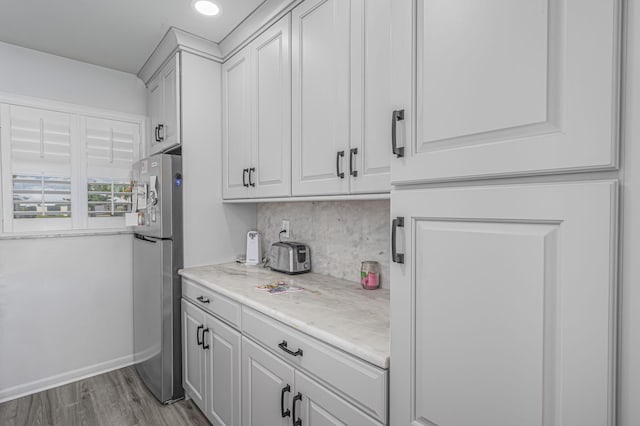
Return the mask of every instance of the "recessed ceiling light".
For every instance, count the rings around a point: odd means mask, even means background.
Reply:
[[[209,0],[192,0],[192,6],[195,10],[201,14],[208,16],[213,16],[217,15],[221,12],[221,8],[216,4]]]

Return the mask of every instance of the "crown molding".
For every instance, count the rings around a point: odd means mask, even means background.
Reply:
[[[304,0],[265,0],[262,4],[226,36],[219,43],[219,47],[223,56],[225,61],[238,51],[248,44],[259,35],[289,12]]]
[[[176,51],[185,51],[220,63],[225,60],[217,43],[174,27],[171,27],[164,36],[154,51],[136,75],[146,84],[153,79],[164,63],[175,54]]]

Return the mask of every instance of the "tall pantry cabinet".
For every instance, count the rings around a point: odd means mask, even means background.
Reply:
[[[392,10],[393,74],[392,106],[396,112],[391,124],[396,130],[396,153],[392,165],[392,182],[397,184],[423,181],[450,180],[607,169],[617,166],[617,130],[619,63],[619,4],[617,0],[558,1],[532,0],[469,2],[458,0],[442,2],[433,0],[396,0]]]
[[[465,1],[397,0],[392,7],[393,80],[390,122],[392,194],[391,347],[390,425],[611,425],[615,422],[616,273],[618,182],[608,174],[598,175],[596,171],[615,170],[618,166],[620,2],[616,0],[549,1],[533,0],[470,2]],[[585,172],[584,178],[522,179],[532,176]],[[493,180],[471,185],[464,181],[509,177],[510,181]]]

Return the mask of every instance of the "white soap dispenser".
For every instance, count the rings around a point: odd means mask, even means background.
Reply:
[[[246,260],[245,265],[256,265],[260,263],[262,259],[261,252],[260,234],[256,231],[250,231],[247,233],[246,254]]]

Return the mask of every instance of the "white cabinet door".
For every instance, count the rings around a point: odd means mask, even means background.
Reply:
[[[292,11],[292,189],[293,195],[338,194],[349,192],[349,125],[350,107],[349,78],[350,0],[307,0]]]
[[[392,196],[392,217],[404,217],[404,227],[397,230],[398,251],[404,254],[404,264],[392,263],[391,326],[391,425],[417,424],[498,426],[569,425],[596,426],[613,425],[616,297],[615,278],[617,184],[614,180],[560,184],[539,184],[396,191]]]
[[[250,52],[248,48],[244,48],[222,65],[223,109],[223,154],[222,158],[223,180],[223,196],[228,199],[239,198],[246,198],[250,196],[249,173],[252,164],[251,153],[250,77]]]
[[[185,391],[198,407],[205,411],[205,396],[206,388],[205,365],[205,353],[202,348],[202,337],[205,324],[205,315],[203,311],[183,299],[182,301],[183,365],[183,384]]]
[[[149,153],[153,154],[165,151],[180,144],[181,140],[180,127],[180,76],[179,53],[176,53],[174,57],[160,70],[156,78],[149,83],[147,90],[147,101],[151,125],[150,146]]]
[[[147,87],[147,104],[150,123],[150,143],[147,152],[152,153],[158,152],[156,146],[161,142],[159,134],[159,126],[163,119],[163,93],[160,76],[158,76],[150,82]]]
[[[553,2],[545,0],[492,0],[484,2],[419,0],[400,0],[395,2],[392,12],[393,74],[392,108],[404,111],[404,120],[397,120],[398,149],[404,148],[404,157],[392,159],[392,182],[399,183],[562,172],[612,168],[617,166],[617,153],[620,10],[620,0],[572,0]]]
[[[251,76],[252,84],[251,88],[252,114],[253,119],[251,124],[252,136],[252,158],[251,183],[256,185],[252,195],[258,197],[282,197],[291,195],[291,91],[290,34],[290,17],[287,15],[268,29],[250,44],[252,69]]]
[[[243,413],[242,422],[243,426],[260,426],[264,425],[275,426],[288,426],[291,422],[291,402],[294,383],[294,369],[290,366],[264,349],[245,337],[242,337],[242,398],[243,404],[242,409]]]
[[[206,416],[214,426],[231,426],[240,424],[241,408],[241,334],[210,315],[206,314],[206,325],[203,331],[203,347],[206,358]]]
[[[351,193],[389,192],[390,188],[390,167],[391,161],[389,119],[391,112],[391,36],[390,32],[391,20],[391,0],[368,1],[364,0],[352,0],[351,57],[351,147],[349,151],[349,172],[351,176]]]
[[[335,426],[352,425],[365,426],[369,425],[374,426],[378,426],[382,424],[368,416],[332,392],[325,388],[309,377],[302,373],[296,370],[295,375],[295,392],[292,402],[294,406],[292,415],[294,415],[293,421],[300,419],[301,425],[310,426]]]
[[[163,127],[160,133],[164,149],[180,144],[180,92],[180,80],[179,53],[176,53],[174,57],[163,69],[160,77],[163,88]]]

